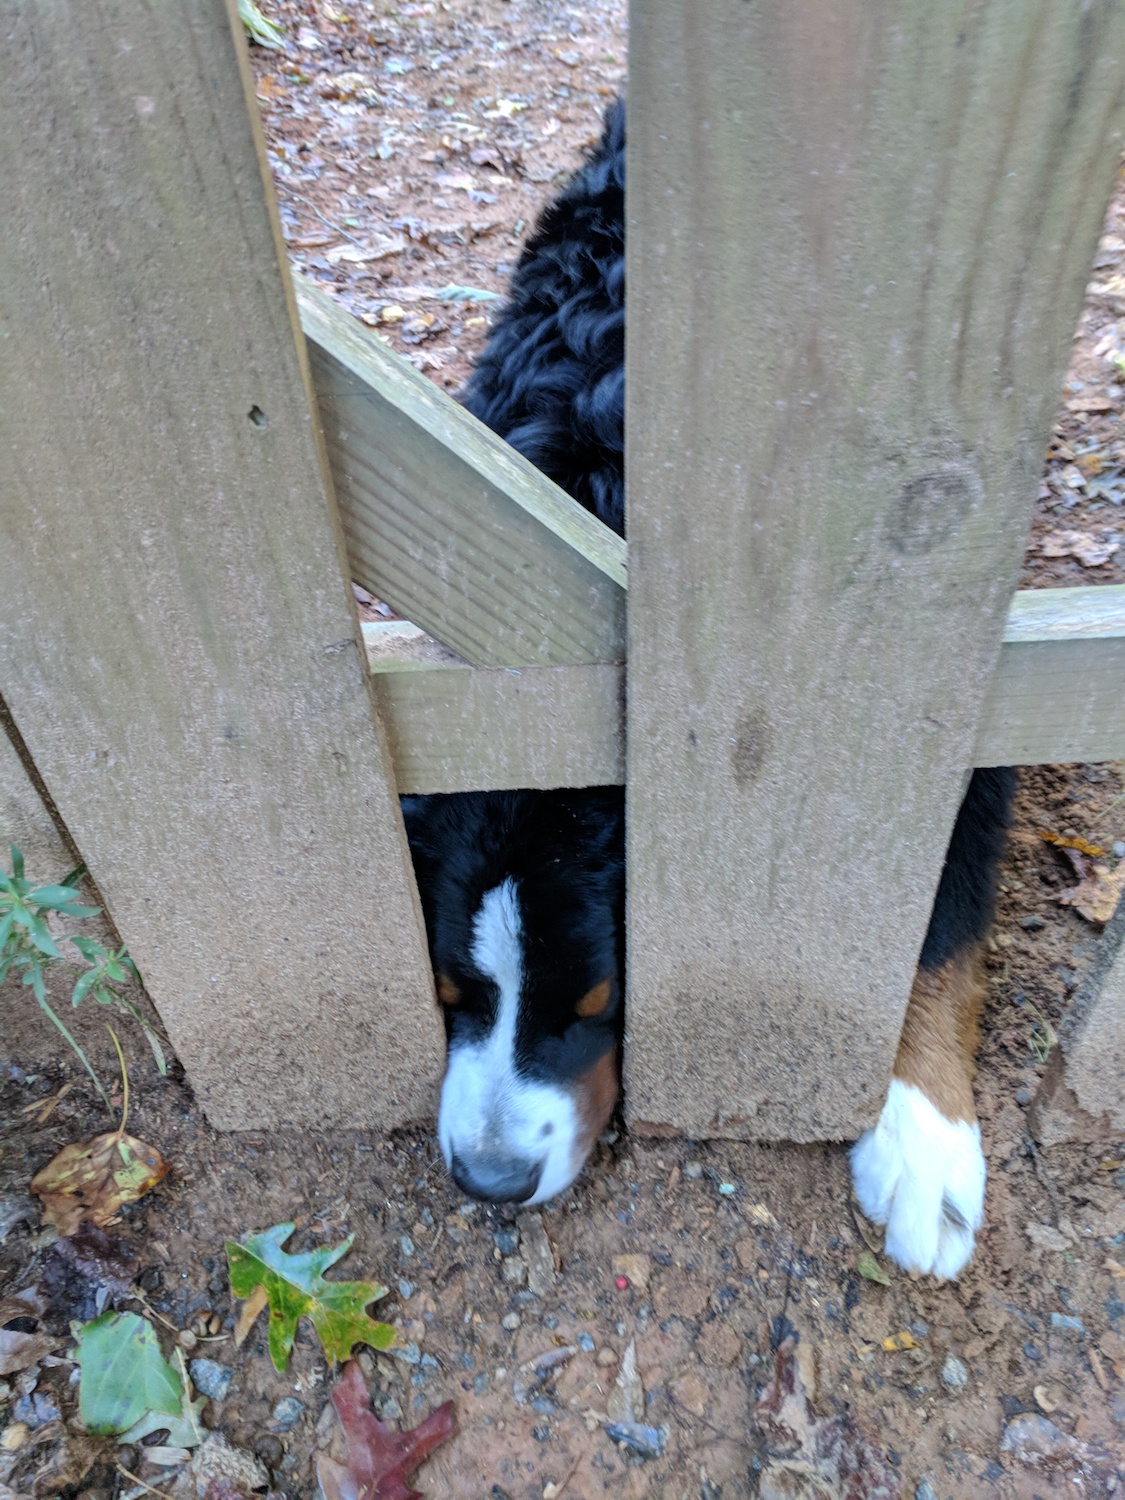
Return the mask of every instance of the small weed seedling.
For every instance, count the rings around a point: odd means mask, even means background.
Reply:
[[[73,936],[67,939],[87,963],[84,969],[67,962],[46,924],[48,911],[83,919],[98,915],[100,908],[78,904],[75,888],[85,869],[81,865],[58,885],[35,886],[25,876],[23,854],[14,844],[11,848],[11,874],[0,867],[0,983],[11,973],[20,975],[22,983],[31,988],[41,1008],[66,1039],[92,1079],[108,1109],[112,1107],[107,1093],[80,1045],[52,1007],[47,999],[47,976],[52,969],[63,968],[75,976],[71,999],[75,1008],[88,996],[141,1024],[162,1075],[167,1071],[161,1040],[135,1002],[121,988],[141,979],[125,948],[113,952],[89,937]]]

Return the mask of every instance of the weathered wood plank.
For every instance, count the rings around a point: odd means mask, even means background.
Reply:
[[[377,624],[363,626],[382,716],[386,728],[400,793],[622,784],[624,777],[624,667],[612,664],[486,669],[435,662],[427,643],[412,651],[385,647],[393,628]]]
[[[37,789],[32,782],[21,758],[6,731],[0,711],[0,864],[11,870],[9,848],[15,844],[24,856],[28,877],[42,883],[58,882],[74,865],[74,861]]]
[[[403,792],[445,792],[491,788],[618,784],[624,781],[624,668],[588,664],[546,669],[470,671],[437,642],[403,622],[376,622],[361,627],[391,743],[397,786]],[[984,707],[973,759],[976,766],[1125,759],[1125,586],[1020,592],[1013,597],[998,666]]]
[[[249,85],[236,6],[210,0],[155,7],[138,0],[59,0],[37,7],[1,0],[0,127],[8,150],[0,185],[4,484],[0,504],[0,690],[139,967],[211,1121],[222,1127],[304,1124],[395,1125],[431,1110],[443,1051],[408,856],[342,571],[343,549],[328,492],[272,193],[246,102]]]
[[[354,578],[478,667],[622,660],[624,653],[625,548],[623,541],[401,358],[369,335],[325,295],[297,279],[296,288]]]
[[[973,761],[975,765],[1026,764],[1125,759],[1125,585],[1022,591],[1012,599],[1000,657],[986,696],[977,732]]]
[[[675,1],[631,7],[628,396],[630,1010],[626,1076],[629,1117],[693,1133],[812,1139],[853,1135],[872,1120],[886,1085],[913,970],[1002,635],[1071,337],[1121,145],[1125,75],[1125,8],[1108,0],[901,7],[861,0],[789,0],[782,6]]]

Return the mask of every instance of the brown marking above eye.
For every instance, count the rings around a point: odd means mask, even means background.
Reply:
[[[605,1008],[609,1000],[612,987],[611,980],[607,978],[587,992],[578,1003],[576,1008],[578,1017],[587,1018],[599,1015]]]
[[[459,1003],[461,996],[460,989],[448,975],[439,971],[436,976],[437,994],[442,1005],[449,1006],[454,1006]]]

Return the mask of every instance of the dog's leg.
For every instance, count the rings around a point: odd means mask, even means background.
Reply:
[[[958,1275],[972,1256],[975,1235],[982,1222],[986,1171],[972,1093],[982,1000],[982,947],[992,918],[997,863],[1001,857],[1016,773],[1002,768],[975,771],[958,816],[909,1002],[888,1097],[878,1124],[856,1143],[851,1154],[855,1192],[863,1210],[873,1222],[886,1226],[886,1253],[903,1268],[949,1278]]]

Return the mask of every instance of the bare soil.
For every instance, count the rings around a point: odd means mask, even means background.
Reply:
[[[310,1329],[303,1327],[285,1376],[270,1365],[262,1323],[236,1351],[223,1240],[293,1219],[296,1249],[357,1237],[339,1275],[380,1277],[392,1289],[378,1310],[400,1328],[400,1353],[362,1356],[378,1411],[409,1426],[452,1397],[459,1433],[418,1472],[424,1494],[459,1500],[588,1500],[601,1495],[735,1500],[779,1480],[775,1439],[753,1413],[780,1338],[793,1329],[817,1412],[850,1415],[881,1442],[907,1496],[965,1499],[1125,1493],[1125,1278],[1125,1141],[1035,1149],[1025,1116],[1057,1024],[1089,960],[1099,930],[1055,899],[1072,874],[1040,832],[1083,835],[1108,847],[1125,838],[1125,767],[1040,767],[1025,774],[989,957],[990,997],[977,1094],[990,1175],[986,1223],[975,1260],[959,1284],[940,1286],[895,1272],[886,1287],[859,1274],[861,1256],[879,1243],[851,1205],[845,1148],[636,1140],[612,1131],[573,1190],[540,1213],[558,1273],[533,1291],[525,1282],[535,1223],[461,1201],[446,1176],[432,1131],[218,1134],[209,1129],[180,1070],[161,1080],[138,1033],[126,1037],[134,1095],[129,1128],[172,1160],[173,1174],[115,1226],[139,1256],[138,1285],[156,1313],[234,1375],[227,1396],[208,1405],[205,1421],[266,1461],[276,1495],[313,1496],[315,1453],[338,1442],[328,1396],[331,1376]],[[295,261],[443,386],[460,386],[487,331],[488,304],[439,299],[447,285],[501,292],[528,224],[573,169],[625,75],[625,5],[531,0],[465,0],[382,7],[276,2],[264,7],[294,39],[288,51],[253,53],[286,235]],[[1046,536],[1070,530],[1110,548],[1122,534],[1125,457],[1116,353],[1125,353],[1125,195],[1118,191],[1098,256],[1039,501],[1023,586],[1125,581],[1125,551],[1094,565],[1042,554]],[[60,1336],[99,1307],[98,1281],[62,1271],[27,1184],[61,1146],[107,1127],[94,1092],[23,988],[0,989],[4,1028],[0,1098],[0,1286],[38,1285],[52,1298],[48,1325]],[[171,1491],[175,1471],[75,1436],[75,1390],[63,1343],[58,1360],[0,1382],[0,1425],[33,1427],[22,1447],[0,1451],[0,1497],[58,1493],[98,1500],[143,1493],[114,1466],[120,1460],[157,1493]],[[602,1427],[621,1360],[634,1340],[648,1424],[666,1430],[664,1456],[647,1460],[618,1448]],[[103,1077],[116,1076],[99,1018],[78,1013],[78,1029]],[[560,1347],[577,1351],[541,1379],[535,1359]],[[1029,1430],[1037,1415],[1049,1420],[1038,1457]],[[883,1340],[905,1331],[916,1347],[891,1351]],[[640,1256],[619,1288],[618,1255]]]

